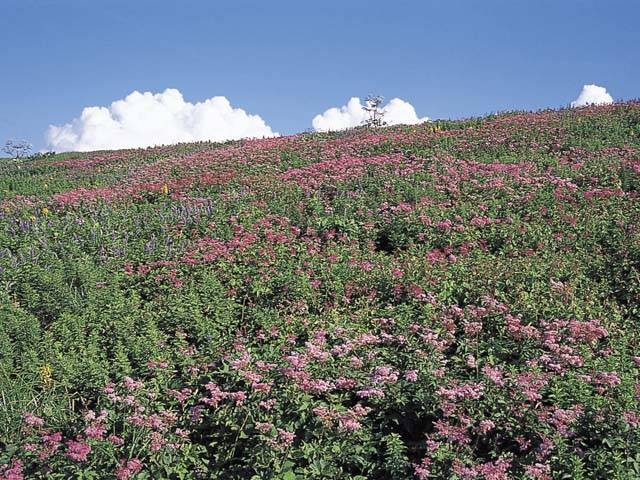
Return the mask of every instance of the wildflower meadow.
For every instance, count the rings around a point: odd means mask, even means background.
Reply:
[[[640,479],[640,102],[627,102],[595,107],[496,114],[481,118],[217,143],[204,142],[128,150],[34,156],[0,162],[0,479],[351,479],[487,479]]]

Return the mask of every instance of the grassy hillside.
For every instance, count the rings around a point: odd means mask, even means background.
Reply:
[[[0,164],[0,479],[34,478],[335,479],[535,479],[640,478],[640,102],[571,110],[500,114],[480,119],[217,144],[205,143],[5,161]]]

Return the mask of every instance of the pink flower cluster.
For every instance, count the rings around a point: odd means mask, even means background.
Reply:
[[[115,472],[117,480],[126,480],[130,478],[134,475],[142,470],[143,465],[141,461],[137,458],[133,458],[128,460],[120,460],[119,465]]]

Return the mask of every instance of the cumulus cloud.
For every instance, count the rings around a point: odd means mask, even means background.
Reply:
[[[571,103],[571,107],[580,107],[590,105],[608,104],[613,103],[613,97],[607,92],[606,88],[592,84],[589,85],[584,85],[582,90],[576,100]]]
[[[265,122],[260,116],[250,114],[239,108],[234,108],[224,96],[217,96],[195,103],[186,102],[178,89],[166,89],[163,93],[140,92],[134,91],[123,99],[115,101],[108,107],[85,107],[79,117],[62,126],[50,125],[46,133],[48,147],[56,151],[86,151],[106,149],[134,148],[173,143],[208,140],[219,141],[252,137],[269,137],[278,135]]]
[[[360,98],[356,97],[352,97],[345,106],[330,108],[323,113],[315,116],[312,121],[313,128],[317,131],[332,131],[345,129],[355,127],[361,125],[369,118],[369,114],[364,110]],[[393,98],[381,109],[384,114],[383,119],[388,125],[403,124],[415,124],[428,121],[428,117],[419,118],[416,113],[415,109],[410,103],[398,98]]]

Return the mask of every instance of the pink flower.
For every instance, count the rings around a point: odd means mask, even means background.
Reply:
[[[470,368],[476,368],[477,364],[474,355],[470,354],[466,356],[466,365]]]
[[[536,454],[536,459],[545,459],[551,453],[554,448],[554,442],[549,438],[543,438],[542,443],[538,447]]]
[[[444,231],[448,231],[452,228],[453,224],[452,220],[446,219],[437,223],[437,228]]]
[[[640,416],[636,413],[632,411],[628,411],[623,413],[623,418],[627,424],[628,423],[631,427],[637,428],[640,424]]]
[[[523,437],[525,436],[518,436],[514,438],[516,439],[515,440],[518,445],[519,451],[524,452],[529,449],[531,445],[531,440],[528,438]]]
[[[355,379],[343,377],[340,377],[336,379],[336,386],[337,388],[347,390],[352,388],[356,386],[357,385],[357,381]]]
[[[38,457],[40,461],[44,460],[48,458],[56,452],[59,448],[61,444],[62,440],[62,436],[61,432],[56,432],[51,434],[42,434],[41,437],[42,445],[38,453]],[[36,448],[34,444],[33,452],[37,451],[37,446]]]
[[[285,358],[285,359],[293,368],[298,369],[304,369],[307,363],[305,358],[297,353],[295,353],[286,357]]]
[[[391,272],[394,278],[401,278],[404,276],[404,272],[401,269],[397,268],[393,268]]]
[[[460,460],[456,459],[453,464],[453,472],[464,480],[471,480],[480,477],[484,478],[486,480],[507,480],[510,478],[507,472],[511,464],[511,460],[507,459],[499,459],[493,462],[489,462],[482,464],[476,464],[469,466],[465,466]]]
[[[133,458],[125,462],[125,459],[120,460],[119,465],[115,472],[117,480],[127,480],[133,475],[141,471],[142,467],[142,463],[138,458]]]
[[[426,301],[428,297],[424,290],[419,286],[415,284],[412,284],[406,288],[410,296],[415,299],[418,300],[422,301]]]
[[[467,429],[462,426],[455,426],[441,420],[437,420],[434,425],[436,430],[438,434],[452,442],[456,443],[460,445],[465,445],[470,443],[471,441],[467,433]]]
[[[372,409],[358,403],[353,407],[345,412],[337,414],[338,426],[339,430],[344,431],[354,431],[360,429],[361,427],[360,419],[364,418]]]
[[[595,377],[593,382],[597,385],[602,385],[608,387],[614,387],[620,385],[621,381],[620,378],[616,372],[599,372]]]
[[[493,421],[489,420],[482,420],[479,425],[478,429],[482,434],[486,433],[494,428],[495,428],[495,424]]]
[[[175,390],[173,389],[167,390],[167,394],[177,400],[179,403],[184,404],[189,397],[191,396],[192,392],[192,390],[188,388],[184,388],[180,390]]]
[[[338,426],[341,431],[347,431],[351,432],[360,429],[362,425],[361,425],[359,421],[355,419],[348,416],[338,417]]]
[[[213,382],[210,382],[205,385],[205,389],[209,392],[209,396],[200,399],[201,402],[206,404],[210,406],[217,407],[220,402],[224,399],[228,397],[228,393],[223,391],[218,385]]]
[[[246,399],[247,394],[243,391],[238,391],[236,392],[230,392],[228,393],[228,397],[232,399],[236,404],[237,405],[242,405]]]
[[[568,427],[572,423],[582,414],[584,408],[580,405],[577,405],[568,409],[555,408],[552,414],[548,415],[547,422],[555,428],[562,436],[568,437],[572,435],[572,433]]]
[[[320,406],[313,408],[313,412],[318,416],[325,425],[331,425],[335,415],[335,412],[325,407]]]
[[[278,434],[278,439],[280,440],[281,444],[282,445],[287,447],[291,445],[293,442],[295,438],[295,434],[294,432],[290,432],[283,429],[277,428]]]
[[[75,461],[80,462],[86,461],[87,457],[91,450],[91,446],[84,441],[80,441],[68,440],[67,445],[68,449],[66,453],[67,457]]]
[[[122,379],[122,384],[124,388],[130,391],[135,391],[139,389],[144,385],[143,382],[134,380],[130,377],[127,376]]]
[[[360,368],[364,365],[363,361],[358,357],[355,356],[350,359],[350,367],[355,369]]]
[[[263,400],[259,402],[259,406],[264,409],[268,411],[271,410],[276,403],[276,400],[274,399],[270,399],[266,400]]]
[[[332,382],[321,379],[314,379],[302,385],[303,391],[309,391],[317,393],[323,393],[331,391],[334,387]]]
[[[497,367],[493,367],[486,365],[482,368],[482,372],[496,385],[502,388],[505,384],[503,377],[503,372],[501,368]]]
[[[437,392],[445,399],[452,401],[467,399],[478,400],[482,395],[485,387],[479,383],[457,384],[456,382],[452,382],[448,387],[440,387]]]
[[[384,384],[386,383],[391,384],[395,384],[398,379],[398,375],[390,366],[383,365],[375,368],[372,380],[374,384]]]
[[[106,431],[106,427],[100,423],[95,423],[90,425],[86,428],[84,432],[87,437],[91,439],[102,440]]]
[[[147,367],[151,370],[160,369],[164,369],[168,368],[168,362],[161,360],[151,360],[147,362]],[[175,270],[173,273],[174,273],[175,276]]]
[[[549,465],[540,463],[535,463],[537,464],[527,466],[525,469],[526,474],[536,480],[550,480],[551,478],[550,474],[551,470]]]
[[[409,382],[416,382],[418,379],[418,374],[417,370],[407,370],[404,375],[405,380]]]
[[[543,397],[540,392],[543,387],[547,384],[547,380],[543,375],[530,372],[528,373],[524,373],[517,375],[516,381],[522,390],[522,393],[529,401],[534,402],[539,400]]]
[[[23,412],[23,419],[25,424],[29,426],[36,427],[40,427],[44,425],[44,420],[41,418],[29,412],[25,412],[24,414]]]
[[[369,388],[363,389],[356,392],[356,395],[361,398],[379,397],[382,398],[385,396],[384,391],[379,388],[375,388],[371,387]]]
[[[264,434],[264,433],[268,433],[274,426],[272,423],[268,422],[256,422],[255,426],[257,430]]]
[[[569,331],[574,340],[587,343],[591,343],[607,336],[608,336],[608,332],[605,328],[601,326],[599,320],[594,320],[583,322],[573,320],[569,322]]]
[[[414,469],[414,473],[419,480],[427,480],[431,473],[429,467],[431,462],[429,458],[426,457],[422,459],[420,464],[413,464]]]
[[[465,321],[463,324],[463,328],[466,335],[469,336],[474,336],[481,332],[483,326],[482,322]]]
[[[284,430],[285,429],[277,428],[277,436],[275,439],[271,439],[267,442],[274,448],[280,450],[284,450],[290,447],[293,443],[295,439],[295,433]]]
[[[440,447],[441,443],[430,438],[427,438],[426,442],[427,450],[430,453],[435,451]]]
[[[61,432],[53,432],[55,433],[47,434],[43,434],[41,437],[41,441],[42,439],[43,443],[50,444],[56,444],[61,442],[62,440],[62,436]]]
[[[22,461],[18,460],[12,460],[11,466],[7,465],[0,466],[0,480],[24,480],[23,471],[23,465]]]
[[[152,432],[150,436],[151,441],[150,448],[151,451],[154,452],[161,450],[163,446],[165,446],[167,442],[166,440],[160,432]]]
[[[267,394],[270,392],[273,385],[273,382],[255,382],[251,384],[251,388],[255,391]]]
[[[107,441],[117,446],[124,444],[124,440],[120,437],[114,434],[112,434],[107,437]]]

